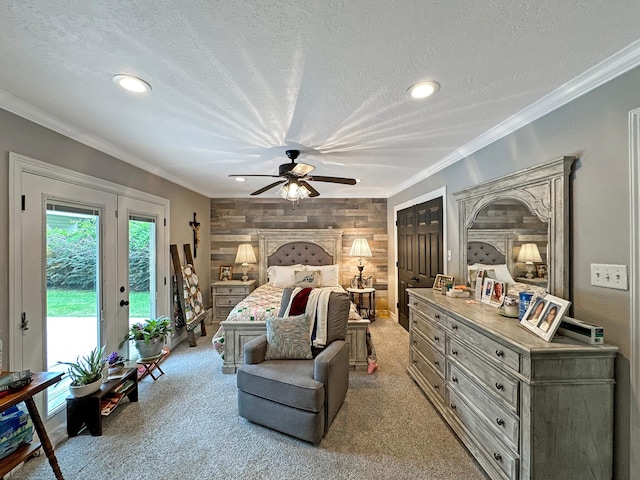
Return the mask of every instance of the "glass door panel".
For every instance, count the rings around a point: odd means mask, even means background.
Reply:
[[[155,219],[130,215],[128,225],[129,246],[128,251],[129,263],[128,267],[129,275],[129,326],[147,319],[156,317],[156,247],[156,226]]]

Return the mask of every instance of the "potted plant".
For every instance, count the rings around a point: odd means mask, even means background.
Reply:
[[[109,375],[120,372],[124,368],[125,364],[128,360],[120,355],[118,351],[113,351],[107,358]]]
[[[87,356],[81,357],[77,357],[76,362],[60,362],[69,366],[68,374],[71,379],[70,390],[71,394],[75,397],[81,397],[89,395],[99,390],[103,380],[103,370],[106,364],[106,361],[103,356],[105,346],[94,348]]]
[[[161,353],[166,337],[171,332],[170,319],[166,317],[160,317],[156,319],[149,319],[142,322],[133,324],[130,328],[125,340],[129,340],[134,341],[135,346],[138,351],[140,358],[145,359],[155,357]]]

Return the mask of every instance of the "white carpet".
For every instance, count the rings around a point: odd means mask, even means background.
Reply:
[[[198,337],[198,347],[190,348],[185,341],[174,350],[162,365],[165,374],[154,382],[149,376],[141,382],[139,403],[129,403],[126,399],[104,422],[103,437],[91,437],[87,431],[56,446],[56,455],[66,480],[269,479],[487,479],[483,472],[407,374],[408,352],[408,333],[391,319],[379,319],[370,326],[379,361],[379,369],[372,375],[362,372],[351,372],[347,398],[325,438],[315,446],[248,422],[237,415],[235,375],[221,374],[222,361],[211,346],[210,337]],[[43,454],[12,475],[13,480],[55,478]]]

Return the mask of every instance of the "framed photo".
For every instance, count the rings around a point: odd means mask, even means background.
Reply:
[[[537,277],[542,278],[546,278],[547,274],[547,265],[545,264],[535,264],[536,272],[537,273]]]
[[[483,283],[481,295],[481,299],[482,303],[490,304],[491,295],[493,290],[495,280],[491,278],[485,277]]]
[[[219,279],[222,280],[231,280],[232,278],[233,265],[223,265],[221,266],[220,267],[220,274]]]
[[[475,283],[475,298],[477,301],[481,301],[482,297],[483,287],[483,283],[485,276],[485,271],[483,270],[478,270],[477,273]]]
[[[549,294],[545,292],[538,292],[532,299],[526,312],[520,322],[523,326],[542,338],[546,341],[550,342],[571,302]]]
[[[505,282],[497,280],[493,280],[493,286],[490,293],[489,300],[489,304],[493,306],[499,307],[503,304],[506,293],[507,286]]]
[[[442,291],[443,288],[448,284],[453,284],[454,280],[454,276],[450,275],[437,274],[433,285],[433,289],[438,291]]]

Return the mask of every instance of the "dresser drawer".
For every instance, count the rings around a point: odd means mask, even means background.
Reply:
[[[448,326],[453,332],[454,336],[458,336],[472,343],[474,347],[481,351],[517,372],[520,372],[520,355],[516,352],[495,341],[494,341],[473,329],[449,317],[448,320]]]
[[[482,359],[461,343],[457,342],[454,338],[450,338],[449,342],[448,351],[449,356],[469,371],[474,373],[469,376],[482,385],[495,396],[502,398],[513,412],[518,413],[519,382],[513,378],[493,368],[487,361]],[[454,383],[459,383],[460,380],[455,377],[450,367],[449,369],[448,380]],[[454,365],[450,361],[449,365]]]
[[[494,432],[494,434],[513,449],[514,451],[518,451],[519,441],[519,418],[489,396],[482,388],[477,385],[459,368],[452,362],[449,367],[451,373],[450,378],[456,378],[457,382],[451,381],[449,384],[449,389],[454,391],[469,402],[469,404],[473,406],[476,413],[484,422],[487,427]]]
[[[440,401],[444,401],[445,397],[445,387],[443,379],[432,369],[430,362],[423,357],[417,350],[412,348],[411,353],[412,362],[423,378],[438,394]]]
[[[413,349],[418,351],[422,354],[435,370],[437,370],[443,379],[445,376],[445,359],[444,355],[436,350],[434,346],[425,339],[418,333],[412,332],[411,340]]]
[[[215,306],[230,306],[232,307],[236,305],[246,297],[244,296],[230,296],[224,295],[226,296],[215,296]]]
[[[518,455],[510,451],[506,446],[502,445],[492,433],[486,428],[481,420],[467,404],[459,397],[453,391],[449,390],[448,395],[448,406],[452,412],[475,438],[478,447],[482,449],[485,453],[489,463],[502,472],[508,479],[518,479]]]
[[[249,293],[248,287],[241,285],[230,285],[228,286],[212,286],[212,294],[234,294],[245,295]]]
[[[411,302],[410,306],[411,306],[413,310],[419,312],[424,315],[428,317],[436,323],[446,324],[448,318],[446,314],[430,305],[426,303],[420,301],[414,298]]]
[[[411,311],[411,328],[418,331],[425,337],[429,339],[439,351],[444,353],[445,349],[445,331],[428,320],[419,312],[415,311]]]

